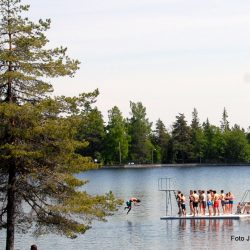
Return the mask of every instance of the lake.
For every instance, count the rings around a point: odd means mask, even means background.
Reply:
[[[112,217],[108,217],[108,222],[94,222],[91,229],[84,234],[73,240],[55,235],[45,235],[38,238],[34,238],[30,235],[16,235],[15,249],[24,250],[29,249],[30,245],[36,243],[40,250],[70,250],[93,249],[97,250],[106,249],[112,250],[121,249],[147,249],[151,250],[164,249],[214,249],[224,250],[233,249],[250,249],[250,241],[246,241],[250,233],[250,219],[238,220],[184,220],[168,221],[160,220],[160,217],[165,215],[165,192],[158,191],[158,179],[166,177],[174,178],[176,181],[176,188],[181,190],[187,197],[190,189],[215,189],[218,193],[223,188],[225,192],[232,191],[236,198],[236,202],[240,201],[245,190],[250,189],[250,167],[244,166],[211,166],[207,167],[171,167],[136,169],[105,169],[89,171],[79,175],[79,178],[86,179],[90,181],[83,189],[92,194],[102,194],[111,190],[118,197],[125,201],[133,196],[138,198],[142,201],[140,206],[133,206],[128,216],[123,205]],[[2,232],[0,239],[0,248],[4,249],[5,241],[4,236]],[[240,241],[230,240],[233,236],[246,237]],[[173,199],[173,213],[177,214],[177,205]]]

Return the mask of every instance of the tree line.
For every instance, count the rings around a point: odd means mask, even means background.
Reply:
[[[249,163],[250,157],[250,133],[246,131],[237,124],[230,126],[227,111],[224,107],[221,119],[220,126],[212,125],[208,119],[201,124],[196,107],[192,113],[192,120],[189,125],[184,114],[179,113],[172,125],[169,132],[161,119],[157,119],[153,130],[153,123],[147,118],[146,109],[141,102],[130,102],[130,117],[126,119],[116,105],[108,111],[108,121],[106,126],[101,113],[96,107],[87,113],[82,119],[82,124],[78,131],[78,136],[88,142],[88,147],[84,149],[81,153],[90,156],[103,164],[109,165],[134,163],[141,164],[157,163],[161,164],[174,163]]]

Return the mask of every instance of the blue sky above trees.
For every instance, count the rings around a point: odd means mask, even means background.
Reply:
[[[219,125],[224,107],[228,110],[230,125],[237,123],[246,128],[250,125],[250,119],[244,112],[250,105],[250,35],[249,31],[250,23],[250,1],[241,1],[224,0],[218,1],[212,0],[207,2],[195,0],[121,0],[117,1],[113,0],[99,1],[76,0],[68,1],[64,0],[42,1],[28,0],[23,2],[31,5],[30,14],[32,19],[47,18],[52,18],[52,25],[48,35],[52,46],[60,44],[67,46],[71,57],[77,58],[82,62],[81,68],[74,79],[53,79],[56,93],[73,95],[99,88],[100,94],[97,105],[106,117],[107,111],[115,105],[119,107],[125,116],[129,116],[129,101],[141,101],[146,108],[149,119],[154,122],[160,117],[168,128],[172,123],[179,112],[184,113],[190,122],[191,112],[196,106],[201,121],[205,121],[207,116],[212,123]]]

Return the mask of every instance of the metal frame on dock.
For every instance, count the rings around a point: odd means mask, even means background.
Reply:
[[[166,216],[172,216],[172,210],[173,212],[172,205],[172,197],[173,195],[176,201],[176,191],[177,193],[176,187],[176,183],[174,179],[172,178],[159,178],[158,181],[158,190],[160,191],[164,191],[166,194]],[[169,207],[170,209],[170,215],[169,212]]]
[[[250,203],[250,190],[246,190],[244,194],[240,203]]]

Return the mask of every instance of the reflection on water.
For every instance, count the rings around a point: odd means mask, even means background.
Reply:
[[[232,235],[238,236],[241,222],[238,220],[226,219],[224,220],[202,219],[201,220],[195,219],[192,220],[166,221],[166,235],[173,249],[240,249],[244,246],[248,246],[247,249],[249,249],[250,242],[234,242],[230,240]],[[248,235],[247,229],[244,227],[247,226],[243,224],[240,233],[241,236],[247,237]]]
[[[207,219],[209,220],[203,219],[197,220],[193,219],[195,220],[190,220],[190,230],[193,232],[199,232],[214,231],[218,232],[221,230],[227,229],[232,230],[232,225],[233,227],[234,220],[230,219],[222,219],[224,220],[216,219]],[[180,221],[180,229],[183,228],[183,230],[185,225],[186,227],[186,222],[184,219],[184,225],[181,224],[182,221]]]
[[[201,249],[226,250],[230,249],[234,250],[249,249],[250,242],[244,241],[231,241],[231,235],[247,237],[250,231],[250,219],[236,220],[228,219],[224,220],[204,219],[166,221],[159,218],[165,215],[165,192],[158,192],[158,178],[163,177],[175,177],[180,190],[187,196],[190,189],[204,189],[211,188],[219,190],[223,189],[227,191],[232,191],[236,197],[236,202],[240,201],[241,197],[245,190],[249,189],[249,185],[250,167],[210,167],[196,168],[188,167],[186,168],[172,168],[138,169],[97,170],[84,173],[78,176],[91,181],[84,188],[88,192],[94,194],[101,194],[110,190],[114,192],[116,196],[126,201],[131,195],[142,199],[141,205],[137,207],[133,206],[129,214],[121,207],[114,216],[110,217],[107,223],[98,222],[94,222],[91,229],[84,235],[79,236],[77,239],[73,240],[53,235],[46,235],[38,238],[34,238],[30,235],[25,235],[17,234],[16,239],[16,250],[28,250],[31,244],[36,243],[40,250],[75,250],[88,249],[99,250],[106,249],[110,250],[125,249],[168,250],[172,249],[195,250]],[[0,249],[4,249],[4,231],[0,236]],[[173,213],[177,213],[177,206],[173,203]]]
[[[192,232],[198,232],[202,233],[207,232],[218,232],[226,230],[229,232],[231,230],[232,232],[235,220],[229,219],[225,219],[221,220],[217,219],[192,219],[190,220],[179,220],[179,230],[180,232],[189,230]]]

